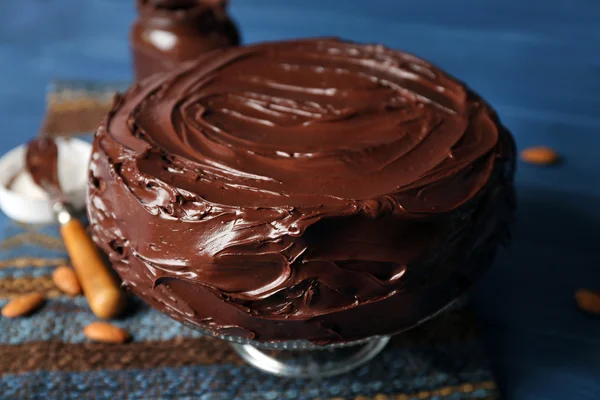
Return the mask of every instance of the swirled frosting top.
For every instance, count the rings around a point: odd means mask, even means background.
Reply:
[[[122,105],[109,120],[108,132],[133,152],[150,152],[140,169],[151,176],[162,177],[214,204],[242,207],[316,207],[322,209],[352,206],[369,208],[384,198],[403,211],[427,213],[451,210],[471,198],[485,183],[490,173],[499,132],[488,108],[460,83],[418,58],[379,46],[367,46],[333,40],[311,40],[257,45],[218,52],[172,75],[167,80],[155,79],[129,92]],[[164,171],[165,157],[169,159],[171,171]]]
[[[500,128],[493,111],[464,85],[430,64],[414,56],[377,45],[363,45],[332,39],[314,39],[260,44],[216,51],[165,76],[155,76],[136,85],[116,100],[115,106],[97,135],[97,145],[108,158],[112,171],[110,176],[96,171],[97,179],[114,180],[146,210],[145,217],[134,213],[121,195],[91,196],[92,217],[101,232],[103,222],[93,215],[94,210],[121,210],[111,230],[118,233],[120,244],[151,270],[152,288],[168,279],[184,280],[210,290],[241,313],[269,318],[309,318],[389,297],[400,289],[399,279],[410,263],[431,252],[431,247],[452,229],[433,220],[460,208],[481,192],[492,179],[498,159],[512,157],[505,144],[508,134]],[[306,236],[307,228],[323,220],[340,221],[340,225],[323,227]],[[140,276],[119,270],[125,281],[136,283]],[[180,295],[187,290],[171,285],[169,289]],[[246,327],[233,317],[227,324]],[[132,226],[142,219],[147,225],[143,228]],[[378,222],[373,223],[340,217],[354,217]]]

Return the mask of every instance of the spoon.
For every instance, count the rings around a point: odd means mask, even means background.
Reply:
[[[34,182],[50,196],[55,216],[60,226],[60,231],[72,263],[82,286],[84,294],[93,313],[100,318],[112,318],[118,315],[124,309],[126,302],[126,296],[114,276],[102,260],[95,245],[87,233],[81,222],[73,216],[72,206],[67,202],[61,188],[58,176],[58,148],[55,141],[51,137],[43,136],[32,140],[27,146],[26,159],[26,167]]]

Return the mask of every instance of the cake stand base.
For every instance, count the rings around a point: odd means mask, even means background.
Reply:
[[[341,347],[323,348],[314,347],[303,349],[289,349],[273,350],[261,349],[249,344],[232,343],[231,345],[235,352],[247,362],[256,368],[273,375],[300,378],[321,378],[333,376],[345,373],[364,364],[372,359],[383,350],[389,341],[390,337],[375,337],[355,345],[350,345]]]

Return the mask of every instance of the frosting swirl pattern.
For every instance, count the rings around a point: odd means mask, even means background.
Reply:
[[[462,84],[421,59],[377,45],[362,45],[331,39],[312,39],[254,45],[217,51],[167,75],[150,77],[116,98],[114,107],[96,134],[90,175],[89,213],[96,242],[107,252],[125,283],[142,298],[176,318],[219,333],[261,340],[307,339],[317,342],[343,341],[406,329],[430,315],[459,295],[490,262],[497,244],[505,238],[513,207],[514,146],[510,135],[500,124],[490,107]]]

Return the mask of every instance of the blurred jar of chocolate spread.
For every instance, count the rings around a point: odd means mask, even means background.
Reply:
[[[137,0],[139,16],[132,27],[130,36],[136,80],[142,79],[155,73],[169,70],[180,63],[194,58],[207,51],[239,44],[239,32],[227,13],[227,0]]]

